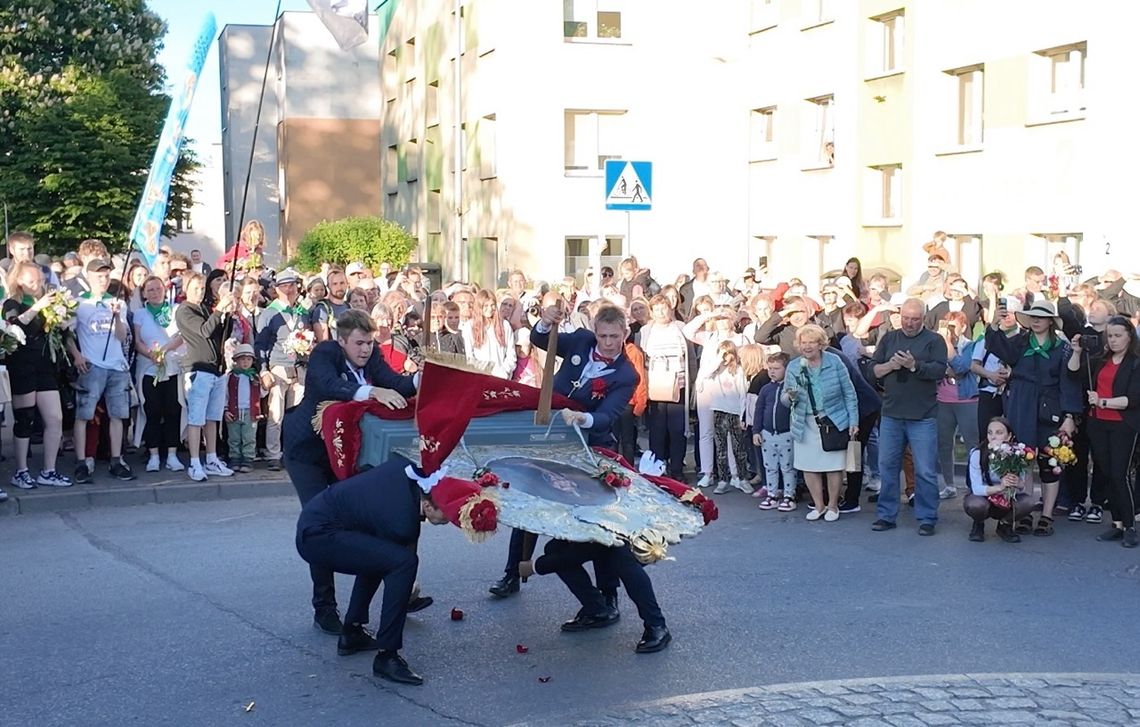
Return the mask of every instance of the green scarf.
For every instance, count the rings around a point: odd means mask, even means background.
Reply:
[[[267,307],[271,310],[278,312],[295,315],[303,318],[306,313],[306,309],[301,305],[299,299],[297,304],[290,306],[280,299],[276,299]]]
[[[237,368],[235,364],[235,367],[231,369],[231,374],[237,376],[246,376],[252,380],[258,380],[258,371],[254,368]]]
[[[161,305],[155,306],[149,303],[145,303],[145,308],[150,312],[156,322],[160,327],[165,328],[171,323],[171,306],[168,301],[164,301]]]
[[[29,307],[30,308],[37,301],[32,295],[24,294],[21,299],[21,303]]]
[[[1055,337],[1050,336],[1045,344],[1039,343],[1036,335],[1030,332],[1029,341],[1029,345],[1024,355],[1027,358],[1038,355],[1045,359],[1049,359],[1049,352],[1059,343]]]

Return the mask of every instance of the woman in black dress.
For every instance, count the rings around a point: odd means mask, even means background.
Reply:
[[[56,463],[62,436],[62,410],[57,378],[58,364],[52,360],[49,338],[41,311],[51,303],[51,298],[45,287],[43,273],[39,266],[30,262],[18,262],[13,265],[8,278],[8,298],[3,302],[2,315],[6,322],[23,330],[26,341],[7,357],[6,363],[10,375],[14,428],[16,471],[11,480],[12,485],[21,489],[32,489],[39,485],[62,487],[72,486],[72,480],[56,471]],[[28,468],[28,455],[36,408],[43,422],[43,466],[37,477],[31,475]]]

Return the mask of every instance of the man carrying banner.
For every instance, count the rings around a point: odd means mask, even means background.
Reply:
[[[364,311],[349,310],[337,320],[336,340],[321,342],[312,350],[306,374],[304,395],[300,403],[285,415],[282,428],[283,462],[303,506],[336,481],[324,443],[311,425],[319,404],[326,401],[363,401],[371,398],[391,409],[403,409],[416,390],[413,377],[396,374],[384,361],[374,343],[375,326]],[[336,603],[333,571],[319,565],[310,565],[313,588],[314,625],[332,636],[341,634],[342,626]],[[409,610],[418,610],[425,599],[414,599]]]

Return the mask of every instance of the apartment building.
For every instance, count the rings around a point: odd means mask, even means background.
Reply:
[[[284,12],[273,26],[226,25],[219,39],[223,176],[227,242],[238,239],[247,172],[249,177],[244,220],[259,219],[267,230],[267,263],[278,264],[292,256],[305,232],[322,220],[379,213],[382,206],[380,186],[380,68],[378,43],[374,40],[343,52],[315,14],[305,12]],[[370,37],[374,39],[382,33],[378,16],[370,17]],[[270,74],[261,94],[268,52]],[[256,125],[259,98],[262,106],[260,120]],[[257,138],[251,166],[251,147]]]
[[[700,5],[612,0],[541,2],[466,0],[462,4],[461,101],[455,104],[454,0],[387,1],[392,21],[381,43],[383,211],[419,237],[423,257],[444,263],[445,275],[491,282],[516,265],[547,279],[583,272],[593,240],[609,264],[630,253],[663,274],[682,272],[697,254],[730,271],[767,257],[776,276],[800,275],[810,285],[852,256],[905,277],[925,269],[921,246],[937,229],[949,233],[955,264],[973,282],[986,270],[1002,269],[1018,280],[1027,263],[1047,267],[1057,251],[1095,272],[1109,266],[1140,271],[1140,256],[1131,240],[1129,172],[1139,159],[1127,126],[1138,114],[1130,37],[1140,6],[1099,0],[1077,4],[1060,0],[715,0]],[[627,213],[605,211],[602,166],[607,158],[652,161],[652,211]],[[462,136],[462,199],[456,204],[454,177],[457,122]]]
[[[1133,54],[1127,45],[1137,13],[1130,4],[1103,2],[944,0],[751,0],[747,65],[755,83],[741,89],[750,120],[750,245],[753,255],[768,255],[778,275],[802,274],[805,279],[842,266],[849,255],[860,255],[864,265],[915,274],[925,269],[921,245],[936,229],[948,232],[956,265],[971,282],[990,269],[1003,269],[1017,282],[1028,263],[1047,268],[1058,251],[1094,272],[1109,266],[1140,271],[1140,256],[1131,240],[1124,177],[1139,157],[1123,126],[1135,113]]]
[[[421,258],[444,263],[445,275],[493,283],[515,266],[548,280],[585,272],[593,240],[607,265],[633,253],[660,270],[675,274],[703,252],[717,265],[735,268],[747,263],[747,114],[734,112],[734,67],[724,48],[746,49],[747,34],[723,42],[732,26],[743,27],[748,7],[738,1],[712,0],[701,14],[662,12],[664,5],[630,0],[549,1],[467,0],[462,5],[461,104],[455,106],[454,0],[399,2],[381,45],[384,106],[382,127],[384,215],[403,223],[421,242]],[[652,210],[626,213],[605,210],[604,160],[612,158],[653,162]],[[456,204],[454,177],[457,121],[462,134],[462,199]],[[453,241],[462,240],[458,256]]]

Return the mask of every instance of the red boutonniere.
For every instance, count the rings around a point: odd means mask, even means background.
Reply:
[[[591,387],[591,399],[601,399],[605,397],[608,387],[606,381],[601,378],[596,378],[592,380]]]

